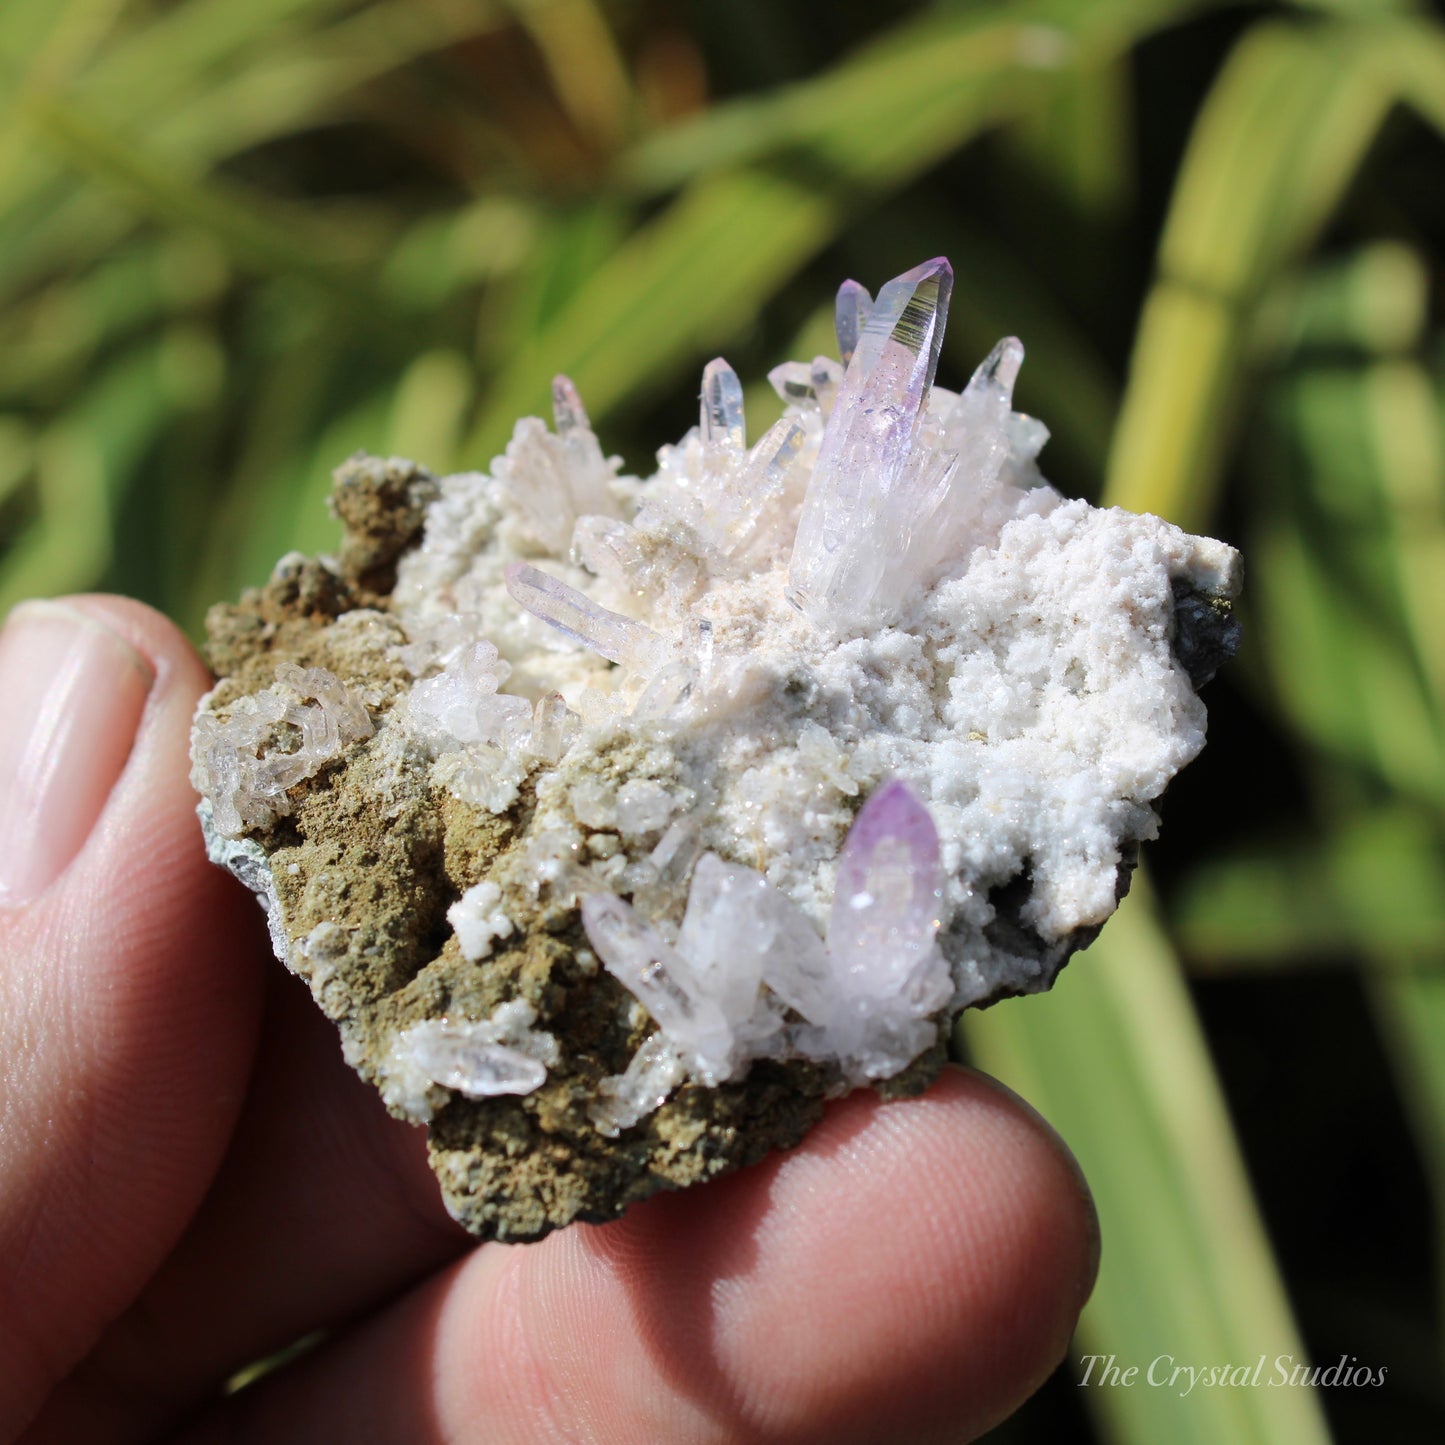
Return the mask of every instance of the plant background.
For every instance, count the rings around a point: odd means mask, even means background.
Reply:
[[[1002,333],[1027,343],[1019,402],[1053,428],[1044,469],[1065,491],[1158,513],[1242,545],[1249,565],[1244,653],[1210,689],[1212,745],[1169,794],[1164,835],[1121,914],[1049,995],[965,1020],[959,1046],[1034,1102],[1080,1155],[1102,1213],[1104,1268],[1069,1361],[995,1439],[1139,1442],[1441,1439],[1442,1213],[1445,1202],[1445,372],[1445,29],[1425,5],[1353,0],[1278,5],[1089,0],[869,5],[855,0],[6,0],[0,8],[0,602],[94,586],[132,592],[198,631],[206,604],[260,581],[280,553],[329,546],[328,470],[357,447],[416,456],[437,470],[487,465],[518,415],[543,410],[554,370],[574,376],[606,444],[636,468],[694,421],[699,367],[722,350],[745,378],[830,347],[831,293],[845,274],[870,285],[941,252],[959,272],[940,380],[956,386]],[[1348,1389],[1076,1389],[1081,1354],[1214,1365],[1278,1357],[1388,1368],[1384,1387]],[[765,384],[748,392],[753,436],[777,413]]]

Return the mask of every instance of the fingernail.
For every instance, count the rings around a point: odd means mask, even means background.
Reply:
[[[84,845],[127,761],[154,676],[151,666],[127,641],[95,619],[62,603],[28,602],[13,609],[0,635],[0,904],[15,906],[32,900],[55,881]]]

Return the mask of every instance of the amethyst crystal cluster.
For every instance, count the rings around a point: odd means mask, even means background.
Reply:
[[[609,1133],[637,1122],[687,1076],[711,1085],[736,1076],[758,1058],[801,1058],[839,1065],[848,1084],[896,1074],[938,1041],[936,1014],[952,999],[952,976],[936,942],[943,889],[937,835],[926,810],[903,782],[888,782],[861,809],[841,852],[825,941],[806,915],[758,871],[705,852],[698,860],[675,946],[615,893],[589,894],[581,902],[587,934],[606,967],[647,1009],[660,1026],[636,1054],[623,1077],[605,1080],[594,1120]]]
[[[480,1233],[529,1238],[573,1217],[604,1217],[652,1188],[690,1182],[798,1137],[824,1097],[863,1084],[921,1087],[960,1008],[1044,987],[1117,906],[1138,842],[1155,834],[1154,800],[1205,740],[1197,687],[1232,646],[1237,554],[1159,520],[1067,501],[1042,480],[1036,460],[1048,430],[1011,406],[1023,347],[1005,338],[957,394],[933,385],[954,277],[940,258],[868,292],[848,281],[837,298],[838,356],[784,364],[770,373],[783,415],[749,445],[740,379],[722,359],[704,368],[699,423],[640,480],[606,457],[568,380],[554,384],[555,429],[526,418],[490,471],[436,478],[410,463],[355,460],[339,473],[336,504],[348,531],[338,559],[284,559],[270,585],[212,621],[219,684],[196,720],[193,768],[211,851],[263,897],[277,949],[338,1024],[347,1056],[400,1115],[432,1123],[433,1160],[455,1211]]]

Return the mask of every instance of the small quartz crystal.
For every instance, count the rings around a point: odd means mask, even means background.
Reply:
[[[443,1016],[421,1020],[397,1034],[390,1043],[383,1095],[387,1102],[413,1119],[424,1121],[433,1113],[433,1096],[445,1089],[473,1099],[532,1094],[546,1081],[548,1065],[558,1062],[557,1041],[549,1034],[532,1030],[537,1015],[525,1002],[515,1001],[499,1008],[488,1020],[470,1021]]]

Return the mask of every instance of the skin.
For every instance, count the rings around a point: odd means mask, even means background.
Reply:
[[[154,674],[139,709],[97,687],[95,703],[136,736],[115,780],[86,773],[96,820],[56,879],[31,900],[0,905],[0,1441],[316,1441],[856,1442],[970,1440],[1015,1409],[1060,1362],[1098,1266],[1097,1226],[1088,1194],[1064,1145],[1026,1105],[984,1075],[952,1069],[921,1099],[885,1105],[866,1092],[838,1102],[802,1147],[705,1187],[648,1201],[614,1224],[568,1228],[533,1246],[476,1245],[445,1216],[425,1160],[423,1132],[393,1119],[342,1062],[335,1036],[296,982],[274,964],[253,899],[205,860],[186,774],[188,725],[209,675],[182,635],[158,613],[119,598],[82,597],[65,605],[127,643]],[[323,1329],[317,1346],[237,1395],[221,1395],[224,1379],[250,1361]]]

